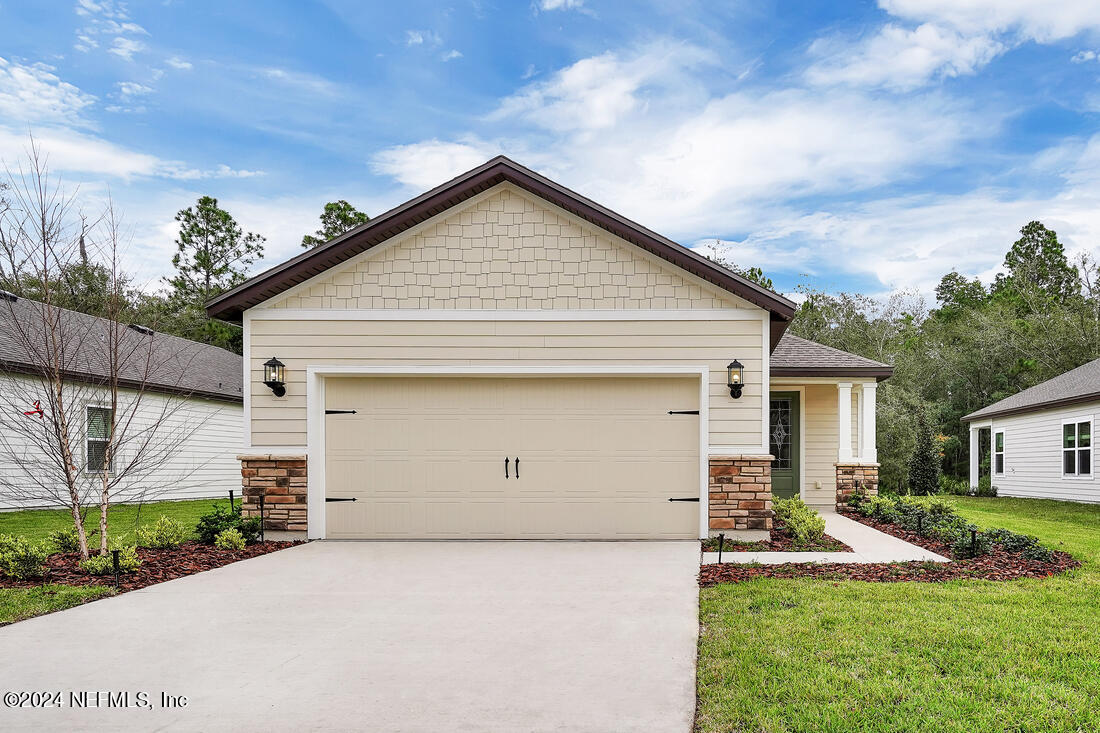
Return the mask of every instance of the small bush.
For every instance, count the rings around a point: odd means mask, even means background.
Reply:
[[[997,487],[992,485],[990,475],[980,477],[975,496],[993,498],[997,497]]]
[[[217,548],[225,550],[241,550],[245,548],[246,544],[245,539],[241,532],[235,528],[229,528],[219,533],[216,537],[214,543]]]
[[[213,544],[217,535],[228,529],[234,529],[238,527],[241,521],[239,505],[235,505],[231,510],[219,503],[213,505],[212,511],[200,517],[196,526],[196,532],[203,543],[208,544]]]
[[[142,546],[161,549],[178,547],[187,537],[187,529],[182,523],[162,514],[152,526],[140,528],[137,532],[138,543]]]
[[[1036,537],[1014,532],[1004,529],[994,529],[986,533],[992,542],[998,544],[1006,551],[1020,554],[1028,559],[1048,562],[1053,559],[1053,551],[1040,544]]]
[[[20,536],[4,535],[0,537],[0,572],[9,577],[20,580],[43,576],[46,571],[45,563],[53,546],[48,541],[34,542]]]
[[[244,538],[247,544],[255,544],[259,539],[261,528],[261,518],[255,515],[254,517],[242,518],[237,528]]]
[[[778,520],[782,522],[791,534],[796,545],[809,545],[819,542],[824,535],[825,521],[817,512],[810,508],[799,498],[795,497],[790,499],[773,499],[773,506]]]
[[[965,559],[982,556],[990,553],[993,548],[993,542],[988,533],[978,531],[973,536],[970,531],[976,528],[971,525],[964,530],[958,533],[957,537],[952,545],[952,553],[956,558]]]
[[[79,551],[79,537],[75,527],[55,530],[48,534],[47,539],[56,550],[56,551],[64,553]]]
[[[963,496],[971,495],[971,488],[967,479],[960,479],[954,478],[941,474],[939,481],[939,493],[943,494]]]
[[[113,574],[114,570],[112,551],[104,555],[94,555],[79,563],[80,568],[85,572],[91,575],[101,576]],[[121,573],[129,573],[137,569],[141,564],[135,545],[113,547],[119,551],[119,567]]]

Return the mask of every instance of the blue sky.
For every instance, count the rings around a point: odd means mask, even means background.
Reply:
[[[1071,253],[1100,251],[1100,4],[1094,0],[908,0],[814,3],[557,0],[370,3],[354,2],[18,2],[0,0],[0,159],[17,165],[32,132],[59,173],[92,209],[109,191],[132,233],[128,266],[149,283],[170,269],[175,212],[205,193],[216,196],[244,227],[268,237],[265,267],[295,254],[326,201],[342,197],[373,216],[501,152],[686,245],[717,249],[741,265],[760,265],[786,293],[800,283],[877,294],[896,287],[928,291],[951,268],[990,280],[1021,225],[1038,218],[1057,230]]]

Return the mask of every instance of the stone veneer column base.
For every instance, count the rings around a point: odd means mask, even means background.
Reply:
[[[730,456],[711,456],[709,460],[709,528],[711,537],[721,533],[740,539],[764,539],[770,536],[773,520],[771,485],[771,464],[773,457],[769,455],[734,455]]]
[[[845,505],[849,496],[862,489],[868,496],[877,495],[879,463],[844,462],[835,464],[836,470],[836,493],[835,502],[837,507]]]
[[[264,529],[269,539],[278,539],[270,533],[304,533],[307,529],[307,461],[305,456],[293,455],[252,454],[238,456],[242,467],[242,512],[245,517],[259,516],[259,497],[264,497]]]

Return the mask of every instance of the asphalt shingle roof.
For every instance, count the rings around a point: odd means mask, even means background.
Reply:
[[[148,390],[238,401],[243,401],[242,357],[223,349],[164,334],[122,326],[119,336],[120,383],[131,387],[143,384]],[[64,371],[73,377],[94,381],[108,376],[108,344],[111,331],[111,320],[50,306],[23,298],[12,301],[3,296],[0,300],[0,371],[40,374],[45,357],[45,323],[55,330]]]
[[[886,364],[798,337],[785,332],[770,356],[770,371],[775,376],[872,376],[882,379],[889,377],[892,373],[892,367]]]
[[[964,417],[962,421],[967,421],[999,415],[1027,412],[1057,406],[1061,404],[1082,402],[1094,399],[1100,401],[1100,358],[1061,375],[1029,388],[972,413]]]

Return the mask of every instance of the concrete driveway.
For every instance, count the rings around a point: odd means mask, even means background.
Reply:
[[[155,730],[582,731],[689,731],[693,720],[699,550],[697,542],[528,542],[386,543],[316,542],[0,629],[0,691],[62,692],[62,709],[0,709],[0,730],[51,729]],[[154,709],[108,707],[107,693],[130,692],[129,704],[141,705],[143,692]],[[83,691],[92,706],[100,690],[99,707],[73,709],[69,693]],[[162,708],[162,694],[187,697],[186,707]]]

